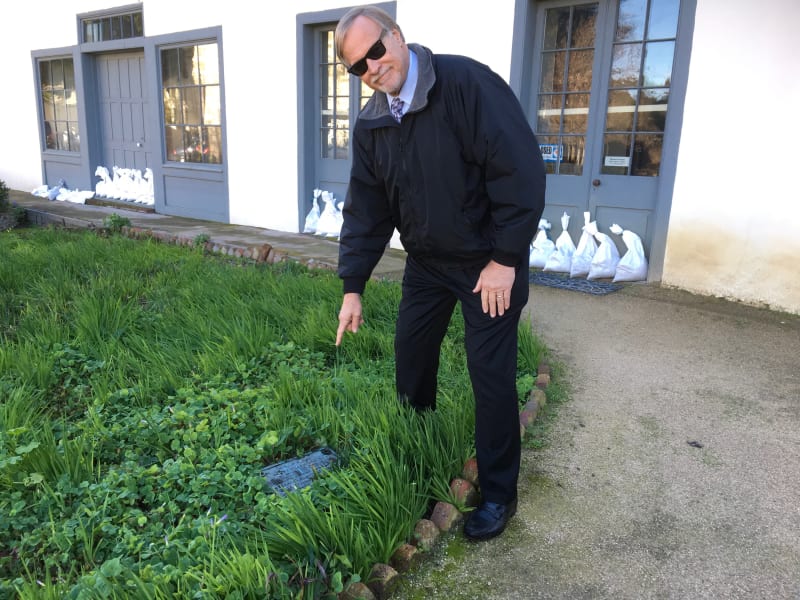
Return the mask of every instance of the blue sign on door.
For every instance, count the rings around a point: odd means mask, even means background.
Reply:
[[[545,162],[560,162],[562,155],[562,150],[563,146],[555,144],[540,144],[540,150],[542,154],[542,157]]]

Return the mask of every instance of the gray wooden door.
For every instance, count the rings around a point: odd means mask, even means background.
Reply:
[[[665,163],[675,159],[662,154],[665,135],[670,135],[668,113],[679,16],[680,0],[601,0],[593,2],[557,0],[537,3],[533,84],[529,114],[535,115],[534,124],[548,172],[545,217],[553,223],[553,239],[561,230],[560,219],[565,210],[570,216],[570,233],[577,244],[584,222],[583,213],[588,210],[602,232],[608,234],[608,227],[615,223],[640,235],[647,250],[652,242],[658,201],[670,201],[659,197],[659,181]]]
[[[126,52],[98,56],[95,63],[97,93],[102,151],[103,165],[110,170],[115,166],[140,170],[142,173],[152,162],[152,157],[147,150],[147,127],[148,101],[143,52]]]

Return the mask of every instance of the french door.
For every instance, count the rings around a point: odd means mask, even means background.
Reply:
[[[669,109],[679,23],[680,0],[599,0],[594,2],[568,1],[540,2],[536,4],[533,68],[530,114],[548,172],[545,217],[553,223],[553,239],[561,232],[560,218],[565,211],[570,215],[570,233],[577,244],[583,224],[583,213],[588,211],[604,234],[613,222],[640,235],[647,250],[652,240],[658,201],[670,201],[659,197],[659,186],[665,165],[676,157],[664,155],[665,137],[671,135]]]

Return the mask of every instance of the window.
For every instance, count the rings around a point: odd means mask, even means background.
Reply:
[[[336,55],[334,47],[334,28],[319,31],[319,41],[320,55],[319,59],[320,81],[320,133],[322,158],[349,160],[351,116],[358,113],[374,93],[366,84],[356,78],[352,78]],[[355,93],[352,87],[352,81],[357,81],[357,105],[353,106],[350,95]]]
[[[540,91],[538,98],[536,132],[548,173],[567,175],[583,175],[585,150],[595,49],[595,39],[598,4],[583,5],[551,8],[546,11],[541,62]]]
[[[604,158],[602,173],[609,174],[658,177],[660,167],[674,56],[679,7],[679,0],[620,0],[609,85],[608,107],[604,135]]]
[[[320,67],[321,95],[320,99],[321,121],[321,149],[323,158],[340,159],[349,160],[350,112],[350,76],[336,55],[334,49],[334,30],[320,31]]]
[[[132,10],[117,14],[89,17],[81,19],[81,30],[83,43],[117,40],[143,36],[143,10]]]
[[[59,150],[75,152],[80,151],[80,132],[77,111],[77,100],[75,84],[73,60],[69,58],[43,60],[39,62],[40,92],[43,120],[44,147],[49,150]]]
[[[218,44],[214,42],[161,49],[161,78],[164,118],[164,135],[167,161],[193,163],[222,164],[221,99],[219,71]]]

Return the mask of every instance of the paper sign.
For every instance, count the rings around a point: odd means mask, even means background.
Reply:
[[[630,167],[630,157],[624,156],[606,156],[605,158],[604,165],[607,167]]]
[[[560,162],[562,154],[562,145],[544,144],[540,144],[540,151],[541,151],[543,160],[547,162]]]

